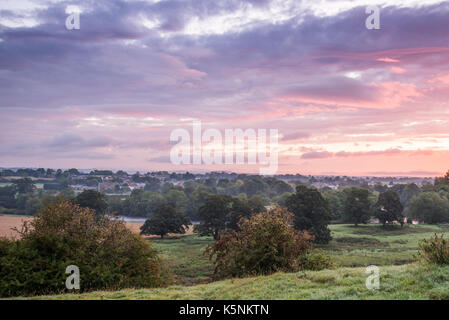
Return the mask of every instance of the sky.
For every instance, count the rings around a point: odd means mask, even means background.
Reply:
[[[204,129],[215,129],[224,133],[226,129],[277,129],[279,134],[278,173],[349,175],[378,175],[440,176],[449,168],[449,1],[417,0],[402,1],[278,0],[147,0],[68,1],[44,0],[1,0],[0,5],[0,167],[18,167],[123,169],[143,172],[161,170],[194,172],[216,170],[257,173],[258,165],[177,165],[170,162],[170,136],[174,129],[184,128],[192,133],[192,121],[200,121]],[[380,29],[366,29],[367,5],[377,5],[380,9]],[[79,12],[80,29],[66,29],[66,19],[74,11]]]

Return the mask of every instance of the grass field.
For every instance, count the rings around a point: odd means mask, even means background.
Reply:
[[[213,268],[212,264],[209,260],[203,253],[208,244],[212,242],[211,237],[202,237],[195,235],[191,235],[187,236],[162,239],[155,239],[151,240],[155,247],[160,252],[162,257],[167,261],[172,272],[175,276],[175,283],[181,285],[192,285],[211,281],[210,276],[213,272]]]
[[[365,268],[343,268],[332,270],[315,271],[292,273],[278,273],[272,275],[220,281],[190,287],[186,286],[172,286],[167,288],[147,289],[129,289],[112,292],[100,291],[81,294],[70,294],[50,296],[33,297],[33,299],[167,299],[271,299],[400,299],[449,299],[449,267],[438,267],[428,268],[416,265],[387,266],[380,268],[380,290],[370,290],[366,288],[365,283],[366,279]]]
[[[71,294],[34,298],[67,299],[96,299],[103,295],[105,299],[449,299],[449,267],[424,267],[417,263],[418,241],[432,236],[435,232],[449,236],[449,227],[422,225],[406,225],[402,228],[398,227],[383,228],[379,225],[364,225],[357,227],[350,225],[330,225],[333,239],[329,244],[318,247],[328,253],[337,266],[333,269],[314,272],[308,271],[288,274],[278,273],[274,275],[212,282],[211,275],[213,271],[212,263],[203,253],[206,246],[212,242],[212,238],[193,235],[150,240],[167,263],[175,277],[173,285],[167,288],[149,289],[131,289],[112,292],[96,292],[81,294]],[[365,286],[365,268],[369,265],[380,266],[381,278],[381,290],[369,291]]]
[[[330,228],[332,232],[333,240],[327,245],[320,247],[327,251],[334,262],[340,266],[349,267],[365,266],[373,264],[378,266],[389,265],[400,265],[417,261],[418,242],[425,238],[430,238],[435,232],[449,236],[449,227],[445,226],[415,225],[404,225],[404,227],[395,226],[384,228],[380,225],[374,225],[370,224],[357,227],[350,225],[331,225]]]
[[[422,225],[407,225],[402,228],[396,227],[385,229],[379,225],[363,225],[356,228],[351,225],[331,225],[333,240],[327,245],[318,246],[318,248],[325,250],[338,267],[361,267],[371,265],[383,266],[392,265],[400,265],[417,262],[418,242],[425,238],[430,238],[435,232],[449,236],[449,227]],[[205,247],[212,242],[212,238],[191,235],[183,237],[151,240],[167,261],[176,277],[176,284],[189,285],[211,281],[210,276],[213,271],[212,263],[203,254]]]

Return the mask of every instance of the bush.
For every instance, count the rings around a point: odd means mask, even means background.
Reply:
[[[419,254],[423,261],[427,263],[442,265],[449,265],[449,241],[443,238],[444,236],[443,234],[440,238],[436,233],[433,237],[429,239],[425,239],[418,243],[419,249]]]
[[[317,271],[325,269],[331,269],[335,267],[335,265],[325,251],[319,249],[315,249],[304,255],[303,255],[300,263],[301,269],[306,270]]]
[[[219,278],[261,274],[268,274],[279,271],[293,272],[299,270],[304,262],[305,256],[312,248],[311,240],[315,237],[306,231],[298,232],[293,229],[293,215],[285,209],[277,207],[271,211],[254,215],[250,218],[242,218],[238,223],[239,231],[232,231],[219,235],[218,240],[206,248],[205,252],[211,259],[215,258],[214,263],[214,276]]]
[[[36,218],[29,222],[25,222],[20,232],[21,240],[0,239],[0,296],[35,295],[65,292],[66,266],[75,265],[80,268],[80,291],[134,287],[154,287],[163,285],[167,282],[162,270],[162,263],[155,249],[146,241],[126,228],[123,221],[105,218],[95,219],[95,211],[67,202],[61,202],[50,204],[38,212]]]

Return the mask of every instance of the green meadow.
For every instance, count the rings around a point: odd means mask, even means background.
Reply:
[[[150,240],[161,254],[174,276],[173,284],[167,288],[147,289],[129,289],[111,292],[102,291],[79,294],[66,294],[50,296],[33,297],[33,299],[213,299],[449,299],[449,267],[428,266],[418,263],[418,242],[436,233],[449,235],[449,226],[417,225],[392,226],[385,228],[379,225],[361,225],[357,227],[350,225],[331,225],[333,239],[329,244],[317,247],[326,251],[335,263],[335,267],[329,270],[315,271],[303,271],[295,273],[277,273],[273,275],[215,281],[210,277],[213,272],[212,263],[203,253],[208,244],[212,242],[212,238],[193,235],[154,240]],[[368,290],[365,285],[366,277],[365,268],[371,264],[380,267],[380,290]]]

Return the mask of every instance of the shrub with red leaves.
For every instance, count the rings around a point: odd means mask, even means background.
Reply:
[[[314,237],[306,231],[300,232],[293,229],[293,215],[284,208],[278,207],[268,212],[256,214],[249,218],[242,218],[238,223],[240,232],[233,231],[221,234],[218,240],[206,248],[205,253],[209,255],[210,259],[214,259],[214,276],[218,278],[263,274],[268,274],[279,271],[292,272],[300,269],[306,255],[313,247],[311,243]]]

